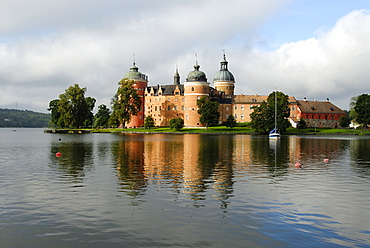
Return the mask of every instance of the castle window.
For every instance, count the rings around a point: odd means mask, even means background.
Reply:
[[[194,91],[194,87],[192,87],[191,90]]]
[[[235,105],[235,110],[237,110],[237,105]]]
[[[237,114],[234,115],[235,119],[237,119]]]
[[[241,114],[241,119],[244,120],[244,114]]]
[[[155,111],[157,111],[157,106],[155,106]]]
[[[241,110],[244,111],[244,105],[241,105]]]
[[[226,106],[226,111],[229,111],[229,106]]]
[[[171,106],[169,104],[168,109],[169,110],[171,110]]]
[[[225,117],[227,118],[225,119],[227,119],[229,115],[227,113]]]
[[[184,105],[182,105],[181,110],[184,110]]]

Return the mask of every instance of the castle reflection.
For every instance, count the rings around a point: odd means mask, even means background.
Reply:
[[[256,177],[269,175],[273,177],[279,177],[294,169],[294,163],[298,162],[308,165],[320,162],[325,158],[332,159],[339,158],[348,145],[348,141],[337,139],[311,138],[292,136],[287,136],[278,141],[271,141],[263,136],[239,135],[208,135],[188,134],[180,135],[158,134],[122,134],[115,153],[117,175],[120,182],[119,189],[133,196],[144,194],[148,184],[168,187],[176,194],[185,193],[193,202],[202,200],[210,194],[221,202],[221,208],[227,208],[227,199],[233,195],[233,186],[234,178],[248,174]]]

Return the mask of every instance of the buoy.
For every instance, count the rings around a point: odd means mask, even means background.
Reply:
[[[301,168],[301,163],[297,162],[295,164],[296,169],[297,168]]]
[[[330,161],[327,157],[325,160],[324,158],[324,162],[327,163]]]
[[[59,152],[58,152],[55,154],[57,156],[55,157],[59,157],[63,154]]]

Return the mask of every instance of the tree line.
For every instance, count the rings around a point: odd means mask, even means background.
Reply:
[[[111,100],[112,111],[104,104],[99,105],[96,115],[92,114],[96,101],[93,97],[85,97],[86,88],[81,88],[77,83],[69,87],[64,93],[60,94],[58,99],[50,101],[48,110],[51,111],[51,124],[57,127],[64,128],[89,128],[124,127],[126,123],[130,122],[132,116],[137,115],[141,109],[142,103],[137,91],[134,87],[134,80],[122,79],[118,84],[118,88]],[[289,100],[289,96],[281,92],[272,92],[267,99],[260,104],[253,107],[253,111],[250,116],[252,121],[249,124],[256,133],[264,134],[267,133],[275,127],[275,104],[277,111],[277,128],[283,134],[290,125],[288,119],[290,115]],[[341,127],[347,127],[352,120],[366,127],[370,124],[370,96],[366,94],[361,95],[353,98],[351,102],[352,107],[347,116],[341,118],[340,123]],[[219,102],[203,97],[197,100],[198,112],[200,116],[200,122],[206,127],[219,125],[220,114],[219,111]],[[184,121],[180,116],[179,118],[170,119],[170,128],[177,130],[183,129]],[[144,128],[149,129],[154,127],[154,119],[149,114],[144,121]],[[233,115],[229,115],[224,125],[230,128],[238,126]],[[297,128],[305,128],[305,120],[301,120],[298,124]]]
[[[51,118],[50,114],[41,113],[28,110],[6,109],[0,109],[0,127],[19,127],[36,128],[47,127],[51,119]]]

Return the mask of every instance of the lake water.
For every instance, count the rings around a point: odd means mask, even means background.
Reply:
[[[298,136],[287,136],[278,141],[271,141],[265,136],[237,135],[97,134],[44,134],[42,129],[0,129],[0,247],[225,247],[370,247],[370,137],[337,136],[333,137]],[[301,162],[302,168],[295,168],[295,162]],[[55,156],[57,152],[63,153],[60,157]]]

